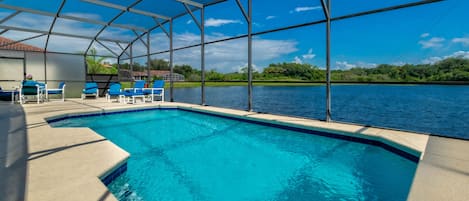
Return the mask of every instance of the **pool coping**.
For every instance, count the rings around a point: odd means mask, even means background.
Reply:
[[[259,113],[207,106],[196,105],[183,103],[161,103],[133,105],[120,104],[116,103],[107,103],[102,100],[90,101],[70,100],[60,104],[65,109],[61,110],[54,109],[56,103],[48,103],[36,105],[30,104],[25,105],[24,107],[28,124],[45,123],[42,133],[49,131],[64,128],[52,128],[46,123],[54,118],[64,118],[75,115],[109,114],[115,112],[155,109],[166,109],[170,108],[194,111],[246,120],[262,122],[311,130],[377,141],[406,152],[420,158],[420,164],[424,158],[430,137],[429,135],[402,131],[393,130],[341,123],[327,122],[302,118]],[[112,165],[107,165],[100,173],[89,179],[95,179],[104,177],[112,172],[129,157],[128,153],[118,147],[107,140],[109,144],[102,148],[112,150],[112,152],[124,153],[115,159]],[[92,184],[100,186],[100,193],[94,194],[88,194],[88,196],[101,199],[103,195],[102,189],[104,186],[106,196],[104,200],[116,200],[114,196],[108,192],[103,183],[99,182],[99,184]],[[60,198],[54,197],[48,197],[48,199],[36,199],[36,193],[31,193],[28,185],[28,200],[60,200]],[[90,129],[82,128],[74,128],[74,132],[81,133],[91,132],[96,136],[104,138]],[[414,191],[418,178],[421,169],[419,164],[410,195],[415,195]],[[28,131],[36,128],[28,128]],[[77,200],[86,200],[84,199],[74,199]],[[418,184],[420,187],[424,184]],[[408,200],[412,200],[410,196]]]

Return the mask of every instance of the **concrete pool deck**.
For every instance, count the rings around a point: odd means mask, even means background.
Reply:
[[[0,118],[1,122],[0,143],[0,162],[2,166],[0,170],[0,198],[7,200],[26,200],[30,201],[75,200],[116,200],[99,178],[123,162],[129,157],[128,153],[88,128],[51,128],[47,122],[47,118],[60,116],[64,117],[70,114],[102,113],[117,110],[125,110],[161,107],[179,108],[240,118],[251,120],[262,121],[337,134],[375,140],[420,157],[420,161],[412,185],[408,200],[469,200],[469,141],[438,137],[421,134],[340,123],[328,123],[315,120],[243,111],[230,109],[179,103],[149,103],[133,105],[107,102],[103,99],[93,100],[68,99],[64,102],[55,101],[42,104],[29,104],[21,105],[5,103],[0,104]]]

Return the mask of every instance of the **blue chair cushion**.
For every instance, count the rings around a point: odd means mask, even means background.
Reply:
[[[21,91],[23,95],[37,95],[37,85],[41,86],[42,83],[39,83],[35,81],[31,80],[30,80],[23,81],[22,86],[22,87]],[[45,86],[44,83],[43,86]]]
[[[98,87],[98,85],[96,83],[92,82],[88,83],[86,83],[85,86],[84,90],[83,88],[83,93],[86,94],[93,94],[97,93]]]
[[[109,89],[108,94],[112,96],[115,96],[123,94],[121,91],[121,84],[119,83],[115,83],[111,84],[111,85]]]
[[[51,90],[53,91],[48,91],[48,94],[62,94],[62,90]]]

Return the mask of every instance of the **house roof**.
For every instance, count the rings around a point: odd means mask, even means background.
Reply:
[[[150,70],[150,74],[152,77],[155,76],[162,76],[170,73],[170,71],[164,70]],[[147,71],[134,71],[133,74],[133,76],[147,76]]]
[[[44,49],[37,47],[33,46],[18,42],[15,42],[15,40],[13,40],[3,37],[0,36],[0,49],[14,50],[27,51],[38,51],[43,52],[44,50]]]

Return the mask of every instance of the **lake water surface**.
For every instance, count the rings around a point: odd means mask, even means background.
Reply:
[[[469,139],[469,86],[418,85],[334,85],[331,90],[332,98],[332,117],[333,121],[349,122],[367,125],[428,133],[453,137]],[[253,90],[253,109],[258,112],[304,117],[325,120],[325,86],[290,86],[286,87],[256,86]],[[243,86],[234,86],[230,87],[206,87],[206,104],[215,106],[245,110],[247,109],[247,88]],[[201,88],[175,88],[174,95],[175,101],[197,104],[201,103]],[[166,99],[169,99],[169,90],[167,90]]]

